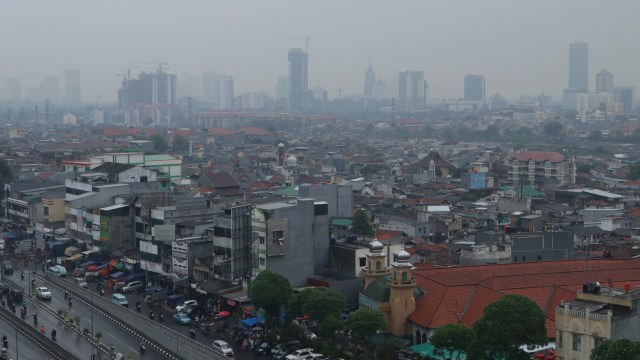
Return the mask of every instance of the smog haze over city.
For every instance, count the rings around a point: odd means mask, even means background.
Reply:
[[[82,72],[83,101],[114,102],[121,79],[117,75],[130,69],[134,75],[143,70],[152,71],[158,61],[166,62],[170,73],[198,75],[210,71],[234,76],[235,92],[262,91],[273,93],[277,77],[288,73],[287,53],[290,48],[305,48],[305,37],[309,37],[309,87],[321,86],[328,90],[329,99],[339,96],[335,89],[343,89],[343,95],[361,94],[364,73],[370,61],[379,79],[389,80],[401,70],[424,70],[432,99],[461,98],[464,74],[486,75],[487,94],[498,92],[507,98],[544,93],[558,99],[567,82],[568,44],[577,41],[588,42],[590,86],[598,70],[609,69],[615,74],[617,84],[640,86],[640,73],[635,71],[640,55],[640,48],[634,45],[640,29],[636,17],[640,10],[640,1],[553,1],[474,0],[446,1],[253,1],[45,1],[3,1],[0,5],[0,31],[3,35],[3,49],[0,61],[0,78],[19,78],[24,88],[38,85],[45,76],[63,77],[65,69],[78,69]]]

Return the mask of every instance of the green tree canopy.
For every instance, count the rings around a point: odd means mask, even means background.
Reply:
[[[601,141],[603,140],[603,136],[602,132],[598,130],[594,130],[588,135],[587,139],[591,141]]]
[[[628,178],[631,180],[636,180],[640,179],[640,162],[636,162],[632,164],[631,164],[629,168]]]
[[[376,235],[371,225],[368,220],[368,216],[367,216],[366,212],[361,209],[359,209],[355,214],[352,219],[351,231],[355,234],[360,236],[367,237],[372,237]]]
[[[175,150],[182,151],[188,150],[189,146],[189,142],[184,136],[180,134],[176,134],[174,137],[173,142],[173,147]]]
[[[280,307],[287,305],[292,295],[292,288],[287,278],[275,272],[268,270],[266,270],[259,273],[254,280],[251,286],[251,299],[255,305],[264,309],[266,313],[272,317],[278,317],[280,314]]]
[[[581,163],[576,166],[576,172],[579,173],[588,173],[593,169],[593,165],[585,163]]]
[[[488,360],[503,358],[512,360],[521,359],[529,359],[519,347],[523,345],[534,346],[546,344],[548,340],[545,325],[545,315],[536,303],[525,297],[518,295],[507,295],[485,307],[483,315],[474,325],[475,336],[468,350],[469,357],[473,359]]]
[[[323,319],[329,317],[337,318],[345,308],[345,300],[343,295],[333,289],[324,287],[316,287],[314,288],[308,288],[293,297],[291,309],[298,315],[309,315],[316,319]]]
[[[640,342],[635,342],[625,338],[617,340],[606,339],[592,350],[590,360],[609,360],[613,359],[618,360],[635,360],[640,359]]]
[[[554,138],[559,137],[563,129],[563,125],[560,123],[556,121],[552,121],[550,122],[545,124],[543,128],[543,130],[544,134],[550,137]]]
[[[163,136],[159,135],[153,135],[148,138],[148,139],[154,143],[154,150],[158,152],[163,152],[167,150],[168,146],[166,139]]]
[[[449,356],[454,360],[458,360],[466,350],[474,336],[473,330],[461,324],[448,324],[436,329],[433,335],[430,339],[431,343],[438,349],[447,351]]]
[[[374,334],[379,330],[386,330],[387,325],[381,312],[368,308],[361,308],[351,313],[350,313],[345,323],[345,328],[351,331],[352,338],[354,342],[362,344],[368,344],[370,336]]]

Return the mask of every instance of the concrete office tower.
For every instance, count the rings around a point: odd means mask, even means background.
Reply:
[[[308,90],[308,54],[300,49],[296,48],[290,50],[288,54],[289,68],[289,108],[291,112],[301,112],[307,104]]]
[[[163,68],[159,68],[156,72],[152,73],[143,72],[139,74],[137,79],[133,79],[126,75],[118,92],[118,97],[119,109],[125,109],[131,106],[139,104],[153,105],[158,104],[173,105],[177,104],[176,95],[177,75],[166,73]]]
[[[425,95],[426,87],[426,83],[424,79],[424,71],[405,71],[399,73],[399,77],[398,81],[399,87],[399,99],[398,103],[400,111],[420,111],[425,109],[426,101]]]
[[[3,87],[3,96],[4,100],[9,101],[22,101],[22,89],[21,84],[19,80],[15,78],[8,78],[4,80]]]
[[[287,76],[282,76],[277,78],[277,82],[275,92],[275,100],[283,100],[288,101],[289,97],[289,77]]]
[[[485,104],[485,79],[484,75],[466,75],[464,81],[464,100],[469,101],[479,101]]]
[[[44,99],[48,99],[52,102],[59,102],[60,98],[60,88],[59,79],[56,77],[45,77],[41,84],[41,94]]]
[[[635,87],[627,86],[614,86],[614,102],[623,104],[624,109],[622,110],[626,113],[632,112],[635,108]]]
[[[568,88],[577,90],[581,92],[585,92],[588,91],[588,52],[589,54],[588,44],[581,42],[577,42],[569,45],[569,84]]]
[[[203,98],[205,102],[212,104],[216,110],[233,109],[234,87],[233,76],[222,75],[211,73],[205,73],[202,78]]]
[[[65,71],[65,101],[67,104],[76,105],[81,103],[81,75],[80,70],[76,69],[69,69]]]
[[[365,73],[364,84],[364,95],[367,96],[373,96],[374,94],[374,87],[376,83],[376,80],[375,73],[372,68],[371,61],[368,68]]]
[[[596,93],[600,93],[607,92],[613,94],[614,88],[614,76],[609,70],[603,69],[596,76]]]

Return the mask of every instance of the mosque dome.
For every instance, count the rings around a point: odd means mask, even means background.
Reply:
[[[403,249],[397,253],[397,258],[398,262],[405,262],[409,261],[411,255],[406,251]]]
[[[295,156],[291,155],[286,159],[285,164],[287,166],[296,166],[297,164],[297,158]]]
[[[369,244],[369,248],[371,252],[380,252],[384,249],[384,245],[380,242],[378,240],[374,240]]]

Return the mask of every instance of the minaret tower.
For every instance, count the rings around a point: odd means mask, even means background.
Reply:
[[[285,146],[283,143],[279,143],[281,144],[278,144],[278,151],[277,155],[278,157],[278,166],[282,167],[283,165],[284,167],[285,153]]]
[[[386,266],[386,255],[383,253],[384,245],[375,239],[369,245],[369,251],[366,253],[367,265],[363,267],[361,273],[365,280],[363,291],[365,291],[372,281],[379,277],[388,275],[390,270],[388,266]]]
[[[390,331],[395,335],[400,337],[411,334],[411,330],[408,324],[407,319],[416,309],[414,293],[416,286],[416,282],[412,275],[412,264],[409,262],[410,254],[404,250],[402,250],[396,254],[396,261],[392,263],[391,276],[388,281],[390,293],[389,301],[390,313],[390,319],[389,323]]]

